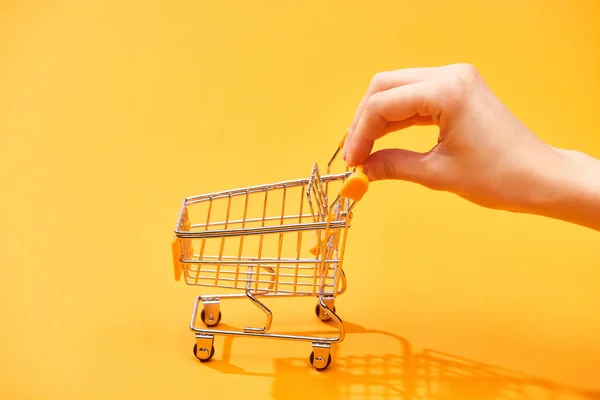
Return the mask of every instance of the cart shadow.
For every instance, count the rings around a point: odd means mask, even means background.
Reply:
[[[341,345],[332,347],[333,362],[327,370],[320,372],[314,370],[307,362],[307,357],[274,359],[274,379],[271,393],[273,398],[285,400],[313,398],[346,399],[416,399],[415,377],[411,354],[411,344],[405,339],[387,332],[367,329],[355,324],[345,322],[346,333],[356,339],[353,335],[360,334],[358,342],[360,348],[368,350],[371,340],[365,335],[375,335],[390,338],[395,345],[382,354],[363,353],[351,355],[343,354]]]
[[[480,400],[545,399],[600,400],[600,391],[579,388],[536,376],[488,364],[478,362],[454,355],[433,350],[426,349],[413,356],[418,373],[417,380],[421,383],[420,392],[423,396],[416,398],[421,399],[451,399]]]
[[[577,388],[542,378],[429,349],[414,353],[409,341],[392,333],[376,330],[370,330],[355,324],[345,322],[346,334],[361,348],[368,348],[372,341],[371,335],[377,335],[380,340],[391,340],[397,345],[382,354],[347,355],[340,349],[345,343],[332,347],[333,362],[326,371],[317,371],[309,365],[307,357],[279,358],[274,360],[273,373],[251,372],[230,363],[234,337],[224,337],[222,360],[215,360],[202,365],[226,374],[264,377],[272,380],[271,397],[281,400],[305,399],[309,398],[335,400],[371,399],[392,400],[502,400],[539,399],[600,400],[600,391]]]

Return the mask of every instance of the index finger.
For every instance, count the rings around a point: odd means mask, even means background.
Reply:
[[[386,71],[377,73],[373,78],[370,83],[366,93],[361,100],[354,116],[352,123],[349,128],[346,140],[346,144],[350,143],[353,138],[354,132],[367,104],[368,99],[375,93],[391,89],[395,87],[416,83],[425,80],[433,75],[437,71],[438,67],[427,67],[425,68],[410,68],[392,71]],[[343,153],[343,158],[346,159],[347,149]]]
[[[366,102],[363,112],[357,124],[352,138],[348,137],[346,141],[346,161],[350,167],[363,163],[369,155],[373,147],[375,140],[382,136],[389,122],[405,121],[415,117],[422,117],[431,116],[432,122],[438,121],[442,108],[439,93],[441,87],[434,81],[425,81],[394,88],[371,95]]]

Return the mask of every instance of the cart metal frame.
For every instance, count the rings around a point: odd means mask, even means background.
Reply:
[[[335,311],[335,298],[346,291],[346,278],[342,268],[347,236],[356,203],[362,198],[368,187],[368,179],[360,167],[351,173],[346,166],[344,173],[331,174],[332,165],[343,147],[345,136],[327,165],[327,173],[321,176],[317,162],[313,166],[310,177],[189,197],[184,199],[178,219],[172,248],[175,278],[189,285],[229,289],[232,293],[196,296],[189,327],[195,334],[194,355],[202,361],[209,361],[214,355],[214,339],[216,335],[228,335],[312,342],[311,364],[318,370],[326,369],[331,363],[331,344],[343,342],[345,334],[343,321]],[[317,298],[316,313],[322,321],[333,321],[337,329],[336,336],[283,334],[270,332],[274,314],[259,298],[312,296]],[[261,326],[247,326],[241,329],[219,329],[221,300],[246,298],[264,313],[265,321]],[[329,196],[332,185],[340,185],[337,197],[330,203]],[[307,234],[314,239],[315,245],[307,248]],[[290,204],[295,202],[296,212],[290,212]],[[241,217],[232,216],[236,210]],[[199,311],[202,326],[198,324]],[[254,210],[249,204],[258,205]]]

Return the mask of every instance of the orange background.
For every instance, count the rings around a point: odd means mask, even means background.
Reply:
[[[399,182],[377,182],[357,208],[344,264],[350,289],[337,301],[337,309],[348,325],[348,337],[336,350],[334,364],[323,374],[308,366],[309,344],[252,339],[216,340],[215,360],[203,365],[192,356],[193,335],[188,326],[193,298],[204,291],[173,281],[170,244],[181,200],[188,195],[307,176],[314,161],[325,162],[347,127],[372,75],[381,70],[467,61],[474,64],[500,98],[534,131],[555,146],[579,149],[600,158],[597,115],[600,104],[600,8],[597,1],[316,1],[137,1],[4,1],[0,5],[0,268],[0,399],[203,398],[266,398],[389,399],[418,398],[424,381],[405,372],[404,365],[428,348],[582,388],[600,389],[600,260],[597,232],[556,221],[478,208],[454,196]],[[272,303],[277,323],[285,329],[316,329],[312,300],[283,299]],[[496,394],[475,367],[472,377],[439,382],[439,398],[508,399]],[[435,143],[435,130],[417,128],[385,139],[376,145],[426,149]],[[237,302],[222,305],[224,321],[233,326],[247,305]],[[525,377],[520,381],[561,396],[568,394]]]

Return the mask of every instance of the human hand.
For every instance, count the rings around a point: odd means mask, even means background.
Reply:
[[[600,188],[591,177],[600,183],[599,167],[597,161],[579,153],[556,149],[543,142],[512,114],[489,89],[474,67],[466,64],[456,64],[439,67],[407,69],[380,73],[375,76],[358,108],[345,143],[343,156],[349,166],[362,164],[370,180],[399,179],[414,182],[435,190],[452,192],[472,202],[485,207],[546,215],[600,228]],[[439,141],[428,153],[418,153],[401,149],[387,149],[371,154],[375,140],[389,133],[417,125],[439,125]],[[576,194],[583,195],[595,206],[593,215],[573,215],[578,212],[570,208],[582,206],[573,204]],[[578,162],[584,156],[594,161],[594,169],[589,162]]]

